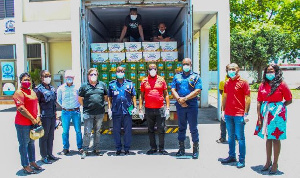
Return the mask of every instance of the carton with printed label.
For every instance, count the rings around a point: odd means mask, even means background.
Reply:
[[[106,43],[91,43],[91,53],[103,53],[108,52],[108,44]]]
[[[176,51],[174,52],[161,52],[161,57],[162,61],[178,61],[178,52]]]
[[[146,63],[147,62],[156,62],[160,61],[160,52],[143,52],[143,57]]]
[[[126,56],[125,58],[125,53],[109,53],[109,61],[112,62],[125,62]]]
[[[130,62],[141,62],[143,61],[143,57],[142,52],[126,52],[126,58],[127,60],[125,61]]]
[[[125,42],[125,46],[126,52],[141,52],[142,50],[142,46],[141,42]]]
[[[114,53],[121,52],[125,52],[125,47],[124,43],[108,43],[108,48],[109,52]]]
[[[160,50],[160,46],[159,42],[143,42],[142,45],[143,51],[146,52],[156,52]]]
[[[162,52],[164,52],[169,51],[167,52],[173,51],[177,51],[177,43],[176,41],[172,41],[170,42],[160,42],[160,48]]]
[[[91,62],[95,63],[106,62],[107,62],[109,57],[108,54],[109,53],[91,53]]]

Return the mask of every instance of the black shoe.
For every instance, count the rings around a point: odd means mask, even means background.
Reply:
[[[52,162],[47,158],[49,157],[45,157],[40,160],[45,164],[52,164]]]
[[[227,142],[226,139],[222,138],[219,139],[215,141],[218,143],[223,143]]]
[[[63,149],[61,153],[61,155],[67,155],[70,151],[67,149]]]
[[[48,159],[56,161],[57,160],[61,159],[62,158],[56,157],[53,155],[48,155]]]
[[[102,154],[100,150],[94,150],[93,153],[94,155],[99,156],[103,156],[103,152]]]
[[[179,149],[177,153],[176,152],[176,156],[184,156],[185,154],[185,148],[184,141],[179,141]]]
[[[124,154],[126,155],[130,155],[130,154],[129,150],[126,150]]]
[[[87,151],[83,151],[81,155],[81,159],[85,159],[85,158],[87,155]]]
[[[116,152],[116,156],[119,156],[121,154],[121,150],[117,150]]]
[[[194,142],[193,145],[193,151],[192,158],[194,159],[198,159],[199,155],[199,143],[198,142]]]
[[[168,153],[166,150],[162,149],[158,151],[160,152],[159,153],[163,155],[167,155]]]
[[[158,151],[155,149],[151,149],[147,151],[146,154],[148,155],[152,155]]]
[[[221,163],[225,164],[228,163],[236,162],[236,158],[232,157],[231,158],[230,156],[226,158],[221,160]]]

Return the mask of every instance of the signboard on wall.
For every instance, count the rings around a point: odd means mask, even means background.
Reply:
[[[14,62],[1,62],[2,79],[2,81],[13,80],[15,80],[15,73]]]
[[[13,83],[5,83],[3,86],[3,95],[5,95],[9,96],[13,95],[15,91],[15,87]]]

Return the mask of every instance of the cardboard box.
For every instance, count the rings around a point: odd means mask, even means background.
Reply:
[[[143,60],[143,56],[142,52],[126,52],[126,61],[129,62],[142,62]]]
[[[171,91],[168,91],[169,97],[169,99],[173,99],[173,96]]]
[[[117,66],[118,68],[118,63],[110,63],[110,71],[112,72],[116,72]]]
[[[108,62],[109,58],[109,57],[108,53],[91,53],[91,62],[96,63],[104,62]]]
[[[109,79],[110,81],[118,79],[116,77],[116,73],[112,72],[110,72],[109,75]]]
[[[118,63],[117,66],[118,68],[120,66],[124,68],[125,69],[125,73],[126,72],[128,64],[126,63]]]
[[[99,71],[99,77],[100,79],[99,80],[104,81],[107,80],[105,81],[109,81],[109,72],[103,72]]]
[[[160,61],[160,52],[143,52],[143,57],[146,63],[147,62],[156,62]]]
[[[146,52],[155,52],[160,50],[160,46],[159,42],[143,42],[142,45],[143,51]]]
[[[116,52],[125,52],[125,47],[124,43],[108,43],[108,48],[109,52],[113,53]]]
[[[175,73],[179,73],[182,72],[182,63],[180,62],[176,62],[175,65],[174,69],[175,67]]]
[[[138,72],[132,71],[128,72],[126,72],[126,78],[128,78],[128,79],[133,81],[134,82],[138,81],[137,80],[137,76],[138,78],[137,73]]]
[[[166,81],[168,90],[171,90],[172,80],[168,80]]]
[[[158,71],[162,71],[165,70],[165,63],[163,62],[159,62],[158,61],[157,66]]]
[[[147,77],[147,72],[145,71],[139,71],[138,74],[138,80],[141,81],[146,77]]]
[[[165,70],[169,71],[173,71],[174,69],[174,62],[165,62]]]
[[[135,63],[131,62],[133,63],[128,63],[127,71],[137,71],[138,69],[138,63]]]
[[[125,62],[126,56],[125,58],[125,53],[109,53],[109,61],[112,62]]]
[[[108,52],[108,44],[106,43],[91,43],[90,47],[91,49],[91,53],[103,53]]]
[[[125,46],[126,52],[142,52],[142,46],[141,42],[125,42]]]
[[[170,80],[174,80],[173,79],[176,74],[176,73],[172,71],[168,71],[166,74],[166,79]]]
[[[147,70],[147,64],[145,63],[137,63],[138,67],[138,69],[137,67],[138,71],[143,71]]]
[[[177,51],[175,52],[161,52],[161,57],[162,61],[178,61],[178,52]]]
[[[159,70],[158,75],[164,78],[164,80],[166,76],[166,72],[164,71],[160,71]]]
[[[110,64],[108,63],[100,63],[99,65],[98,63],[98,68],[99,72],[108,71],[110,70]]]
[[[177,43],[176,41],[173,41],[169,42],[160,42],[160,47],[162,52],[166,52],[177,51]]]

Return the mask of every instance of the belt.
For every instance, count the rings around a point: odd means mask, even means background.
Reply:
[[[62,110],[69,111],[77,111],[81,108],[77,107],[79,108],[68,109],[62,108]]]

